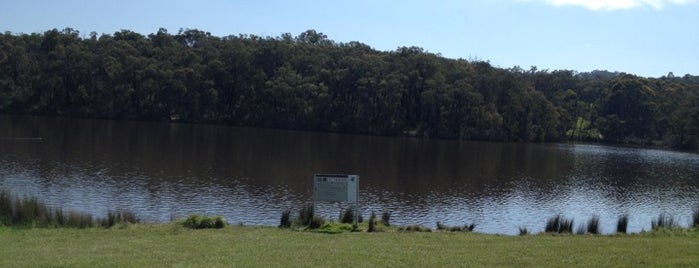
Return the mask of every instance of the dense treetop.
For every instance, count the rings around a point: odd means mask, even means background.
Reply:
[[[298,35],[284,34],[274,38],[249,35],[218,37],[204,31],[188,29],[173,35],[162,29],[146,36],[126,30],[110,34],[82,36],[78,31],[68,28],[31,34],[0,33],[0,112],[97,118],[216,123],[232,125],[383,135],[417,136],[435,138],[507,141],[535,141],[590,140],[662,145],[683,148],[697,148],[699,124],[699,77],[688,75],[676,77],[671,73],[661,78],[645,78],[623,73],[600,71],[583,73],[567,70],[552,71],[515,67],[508,69],[493,67],[487,62],[445,58],[416,47],[402,47],[390,52],[377,51],[360,42],[336,43],[320,32],[309,30]]]

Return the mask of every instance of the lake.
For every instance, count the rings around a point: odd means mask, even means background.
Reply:
[[[699,204],[699,154],[670,151],[583,144],[536,144],[457,141],[351,135],[205,125],[0,115],[0,187],[23,196],[35,196],[52,206],[87,213],[102,217],[110,210],[130,209],[147,222],[165,222],[194,213],[223,216],[232,224],[277,226],[283,210],[312,204],[313,174],[320,173],[355,174],[360,176],[360,208],[365,218],[372,212],[391,212],[391,223],[399,225],[420,224],[434,229],[437,220],[447,225],[477,224],[475,231],[485,233],[518,234],[518,227],[525,227],[531,232],[542,232],[548,218],[559,214],[574,219],[576,226],[599,214],[603,233],[614,233],[618,215],[629,214],[629,233],[651,229],[651,220],[661,213],[672,215],[683,227],[689,224],[693,208]],[[348,204],[320,202],[317,211],[327,219],[335,219]]]

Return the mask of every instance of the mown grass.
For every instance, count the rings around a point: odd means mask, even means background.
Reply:
[[[374,233],[362,232],[342,232],[334,235],[268,227],[245,227],[231,226],[221,229],[192,230],[173,223],[154,225],[143,224],[129,225],[123,228],[90,228],[86,229],[52,228],[19,229],[0,227],[0,248],[0,267],[256,267],[448,267],[476,266],[481,267],[699,267],[699,231],[692,229],[665,230],[632,235],[586,236],[547,234],[524,236],[508,236],[488,235],[469,232],[413,232],[407,233],[392,231]]]

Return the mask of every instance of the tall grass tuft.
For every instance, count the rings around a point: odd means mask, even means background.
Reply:
[[[212,228],[219,229],[224,228],[227,224],[223,217],[219,216],[209,216],[191,215],[181,222],[181,224],[184,227],[194,229],[207,229]]]
[[[375,232],[376,230],[375,224],[377,216],[376,216],[375,212],[372,211],[371,215],[369,219],[368,225],[368,229],[367,232]]]
[[[407,226],[399,227],[398,230],[400,232],[431,232],[432,230],[426,227],[425,227],[418,225],[411,225]]]
[[[381,223],[385,226],[390,226],[390,222],[391,214],[390,212],[383,212],[381,218]]]
[[[545,232],[570,233],[573,233],[573,221],[572,219],[568,219],[560,215],[556,216],[551,218],[547,221],[545,229]]]
[[[282,213],[279,226],[277,227],[282,228],[290,228],[291,226],[291,221],[290,217],[291,213],[291,209],[287,209],[282,212]]]
[[[311,219],[311,220],[307,226],[310,229],[316,229],[321,228],[321,226],[326,222],[319,216],[314,215]]]
[[[81,213],[70,211],[66,212],[60,208],[51,208],[34,197],[28,197],[20,198],[3,189],[0,193],[0,225],[20,227],[59,227],[88,228],[96,226],[110,227],[122,223],[141,223],[136,214],[127,210],[121,210],[114,212],[110,211],[104,219],[94,218],[91,214]]]
[[[593,215],[592,218],[589,219],[587,223],[587,233],[592,234],[599,234],[600,232],[600,217],[597,215]]]
[[[694,208],[693,212],[692,221],[692,226],[698,228],[699,228],[699,204]]]
[[[94,226],[94,221],[92,215],[88,214],[80,213],[70,211],[67,216],[66,225],[71,227],[83,229],[85,228],[89,228]]]
[[[616,231],[618,233],[624,233],[624,235],[627,231],[628,224],[629,220],[629,216],[628,214],[624,214],[618,217]]]
[[[462,227],[456,226],[449,226],[445,225],[438,221],[436,224],[438,230],[442,231],[459,232],[463,231],[464,232],[470,232],[474,230],[477,224],[473,223],[467,224]]]
[[[313,206],[308,206],[299,210],[299,212],[298,216],[296,220],[296,223],[301,226],[309,226],[312,222],[314,218],[314,210]]]
[[[584,224],[580,224],[575,230],[575,234],[578,235],[582,235],[586,234],[586,225]]]
[[[11,225],[12,219],[12,200],[13,198],[11,194],[7,191],[6,190],[2,190],[1,192],[0,190],[0,225]]]
[[[527,228],[525,227],[519,227],[519,235],[521,236],[525,236],[529,234],[529,232]]]
[[[659,214],[658,218],[652,220],[651,224],[652,230],[657,230],[661,228],[674,228],[678,226],[678,225],[673,216],[667,215],[666,213],[663,213]]]
[[[106,218],[102,219],[101,222],[102,227],[108,228],[114,226],[118,224],[136,224],[141,222],[134,212],[127,210],[118,210],[116,211],[109,211]]]
[[[354,209],[350,207],[341,212],[340,217],[339,219],[341,223],[346,223],[353,224],[355,215],[354,214]]]

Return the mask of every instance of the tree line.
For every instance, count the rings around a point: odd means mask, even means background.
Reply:
[[[579,140],[660,145],[677,148],[697,149],[699,127],[699,76],[686,75],[678,78],[671,73],[660,78],[646,78],[624,73],[601,71],[582,73],[569,70],[547,70],[495,67],[486,61],[445,58],[418,47],[400,47],[393,51],[378,51],[360,42],[339,43],[331,40],[325,35],[310,29],[296,36],[287,33],[277,37],[246,35],[218,37],[197,29],[184,29],[173,35],[163,28],[147,36],[128,30],[99,35],[93,32],[86,36],[71,28],[29,34],[0,33],[0,113],[118,119],[212,123],[232,125],[382,135],[453,139],[535,142]]]

